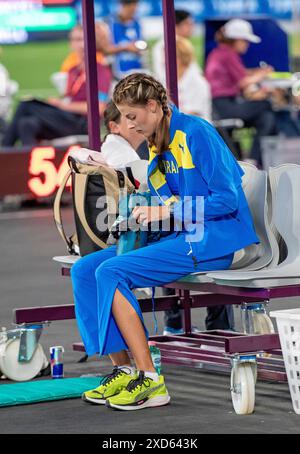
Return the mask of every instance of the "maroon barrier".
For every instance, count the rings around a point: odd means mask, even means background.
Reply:
[[[0,185],[0,197],[8,195],[26,195],[32,198],[39,198],[48,197],[54,195],[66,172],[69,168],[67,162],[67,156],[73,150],[82,146],[78,144],[70,146],[38,146],[1,150],[0,155],[0,168],[6,170],[1,174]]]

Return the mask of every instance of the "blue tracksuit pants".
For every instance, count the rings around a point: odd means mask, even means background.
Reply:
[[[143,321],[142,312],[137,299],[131,290],[137,288],[154,287],[175,281],[188,274],[195,272],[225,269],[229,268],[232,262],[233,254],[224,257],[203,262],[194,263],[190,249],[190,244],[186,242],[184,234],[173,234],[143,248],[139,249],[117,256],[115,246],[88,255],[80,259],[71,269],[71,275],[74,293],[76,317],[80,333],[88,356],[97,353],[104,355],[129,349],[112,315],[112,302],[117,288],[134,308],[143,323],[147,338],[148,333]]]

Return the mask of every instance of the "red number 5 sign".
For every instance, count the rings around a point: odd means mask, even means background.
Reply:
[[[39,197],[46,197],[51,195],[61,183],[64,176],[69,169],[67,161],[69,153],[73,150],[81,147],[78,146],[71,146],[68,150],[58,168],[58,170],[54,163],[56,152],[55,148],[51,147],[36,147],[31,152],[29,167],[29,174],[34,176],[28,180],[28,186],[32,193]],[[71,187],[71,180],[68,181],[67,187]]]

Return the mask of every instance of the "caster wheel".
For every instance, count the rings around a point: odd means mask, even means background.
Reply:
[[[237,365],[232,369],[231,374],[231,391],[232,401],[234,409],[237,414],[244,415],[253,413],[255,404],[255,384],[254,375],[250,364],[246,363],[242,363]]]
[[[0,369],[3,375],[12,380],[21,382],[30,380],[37,376],[40,372],[46,365],[47,358],[46,358],[41,344],[38,344],[33,356],[29,362],[19,362],[18,360],[20,344],[20,339],[13,339],[0,345]]]

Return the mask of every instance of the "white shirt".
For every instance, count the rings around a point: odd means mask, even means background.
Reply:
[[[206,120],[211,122],[212,112],[212,108],[211,93],[209,83],[202,74],[202,71],[196,62],[193,62],[178,81],[178,86],[179,106],[180,110],[186,113],[194,113],[200,116]],[[164,85],[166,84],[165,65],[164,40],[159,40],[154,46],[152,52],[152,64],[154,76]]]
[[[152,53],[152,67],[154,75],[154,77],[158,80],[164,85],[165,85],[166,81],[166,74],[165,57],[164,44],[164,40],[160,40],[153,46]]]
[[[18,84],[14,81],[10,80],[8,71],[6,69],[1,63],[0,65],[0,117],[6,119],[9,113],[11,105],[12,100],[12,96],[18,89]]]
[[[133,147],[129,143],[126,139],[116,134],[109,134],[102,145],[101,150],[101,155],[105,160],[108,166],[115,168],[123,168],[127,166],[132,162],[140,159]]]
[[[212,108],[211,93],[209,83],[202,74],[201,70],[194,61],[185,71],[179,80],[178,85],[179,107],[182,112],[196,114],[208,121],[211,121],[212,117]]]

